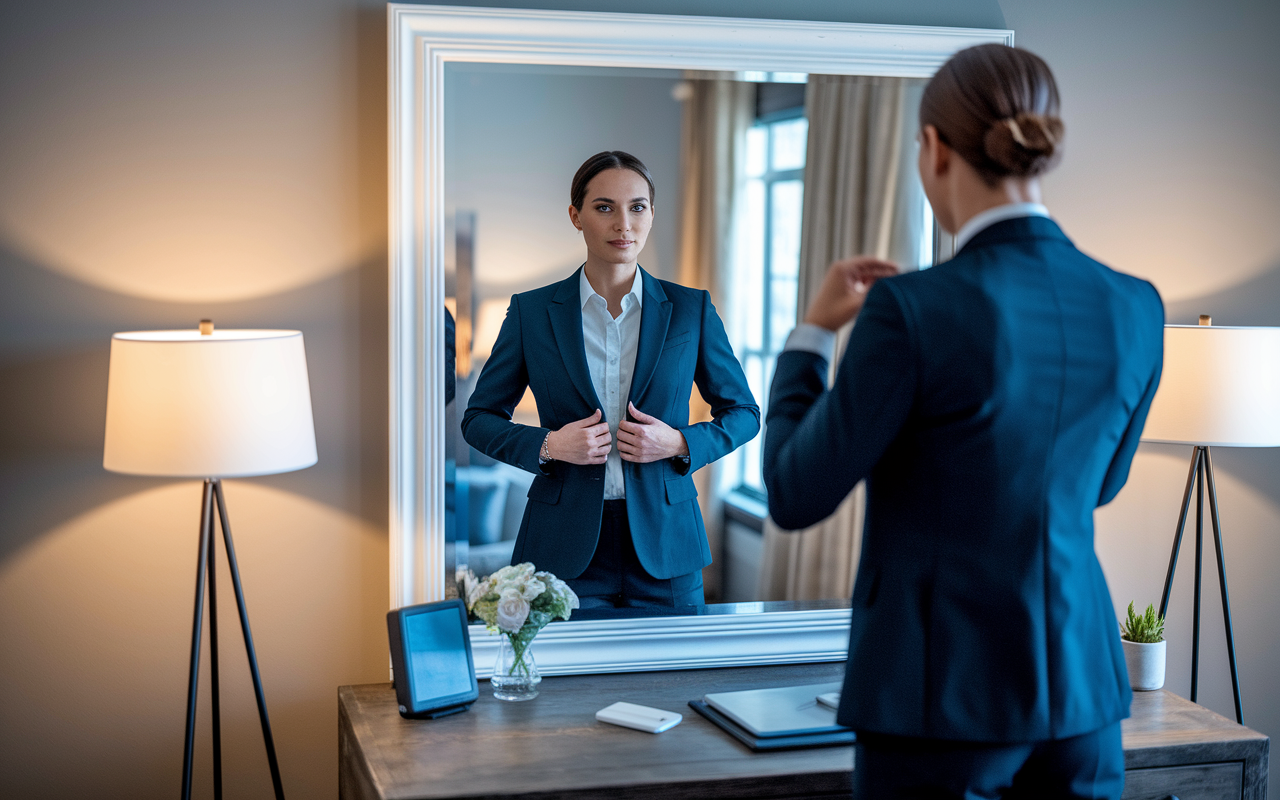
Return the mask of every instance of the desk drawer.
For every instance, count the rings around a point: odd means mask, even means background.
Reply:
[[[1173,767],[1166,767],[1126,770],[1126,780],[1122,800],[1167,800],[1171,795],[1183,800],[1241,800],[1243,789],[1243,762],[1226,762]]]

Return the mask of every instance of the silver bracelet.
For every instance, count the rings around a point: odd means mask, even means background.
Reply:
[[[546,463],[554,460],[549,451],[548,444],[551,433],[550,430],[544,439],[541,448],[539,458],[540,463]]]

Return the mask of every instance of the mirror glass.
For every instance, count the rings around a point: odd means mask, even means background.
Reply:
[[[582,265],[586,250],[567,213],[570,181],[584,158],[603,150],[626,150],[646,162],[656,185],[653,228],[638,262],[654,277],[709,289],[763,413],[772,365],[797,317],[824,253],[876,251],[910,269],[929,267],[946,254],[915,174],[916,113],[924,79],[831,77],[793,73],[701,73],[673,70],[450,62],[444,70],[445,292],[455,327],[453,399],[446,405],[446,576],[470,568],[482,577],[509,562],[533,475],[479,453],[463,441],[458,423],[495,340],[512,295],[562,280]],[[714,562],[704,572],[709,612],[760,611],[762,601],[846,600],[860,543],[861,502],[856,493],[828,530],[784,537],[765,524],[759,437],[696,477]],[[531,392],[514,410],[513,421],[539,425]],[[691,421],[706,417],[695,390]],[[691,214],[693,203],[712,204],[715,213]],[[885,82],[895,82],[891,101],[881,97]],[[722,162],[709,179],[705,163],[716,158]],[[862,176],[845,186],[840,175]]]

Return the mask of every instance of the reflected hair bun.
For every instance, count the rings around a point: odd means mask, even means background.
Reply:
[[[1024,112],[995,122],[985,134],[983,144],[985,156],[1005,174],[1024,178],[1037,176],[1049,170],[1060,158],[1064,125],[1058,116]]]

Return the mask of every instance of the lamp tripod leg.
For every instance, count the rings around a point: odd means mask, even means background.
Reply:
[[[1188,513],[1192,491],[1199,469],[1199,456],[1198,448],[1193,452],[1186,485],[1182,501],[1179,519],[1175,534],[1159,612],[1161,618],[1166,615],[1179,553]]]
[[[275,796],[279,800],[284,800],[283,788],[261,680],[245,602],[224,498],[220,481],[214,479],[213,488],[220,519],[231,577],[247,653]]]
[[[1196,703],[1198,696],[1198,679],[1200,624],[1202,585],[1204,480],[1203,459],[1204,447],[1196,447],[1197,455],[1202,466],[1197,477],[1195,573],[1194,580],[1192,648],[1192,658],[1190,700]]]
[[[212,520],[213,486],[211,481],[206,480],[203,489],[200,535],[190,658],[182,785],[182,800],[190,800],[191,794],[194,740],[197,699],[199,664],[207,558],[212,542]]]
[[[207,574],[209,606],[210,678],[213,777],[214,795],[215,800],[222,800],[222,760],[220,710],[219,654],[218,645],[218,616],[216,582],[216,536],[213,532],[217,521],[210,518],[210,535],[208,539]]]
[[[1231,674],[1233,694],[1237,722],[1243,725],[1242,707],[1231,617],[1220,521],[1215,484],[1209,448],[1205,447],[1205,472],[1207,477],[1211,519],[1215,544],[1221,598],[1226,635],[1226,642]]]

